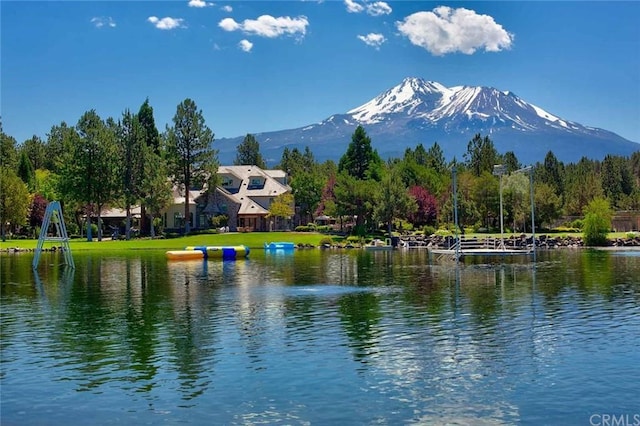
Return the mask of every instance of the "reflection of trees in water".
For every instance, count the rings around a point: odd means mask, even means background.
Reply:
[[[356,359],[361,361],[365,359],[370,355],[369,350],[378,345],[381,332],[378,326],[383,316],[380,307],[379,297],[375,294],[371,292],[357,292],[342,296],[339,300],[339,310],[341,322],[348,337]]]
[[[183,395],[182,399],[186,401],[191,400],[202,394],[208,389],[216,352],[214,341],[216,336],[217,322],[212,320],[218,308],[216,301],[216,288],[210,285],[210,261],[199,261],[197,262],[170,262],[169,279],[170,306],[173,316],[167,323],[167,330],[169,347],[166,349],[171,360],[170,369],[175,368],[180,391]],[[215,268],[214,275],[221,273],[220,268]],[[216,266],[222,266],[220,261]]]

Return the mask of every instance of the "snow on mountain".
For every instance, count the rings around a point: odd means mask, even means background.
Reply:
[[[587,126],[561,118],[525,101],[512,92],[489,87],[461,86],[447,87],[437,82],[416,78],[405,78],[402,82],[361,105],[341,114],[335,114],[317,123],[299,128],[255,134],[265,155],[276,165],[285,147],[303,150],[307,145],[319,160],[326,159],[338,160],[345,150],[356,127],[362,125],[382,157],[401,157],[407,147],[413,148],[421,142],[426,148],[437,141],[447,157],[461,159],[469,142],[475,134],[489,135],[499,152],[513,151],[522,161],[542,161],[549,149],[562,161],[577,161],[583,156],[600,160],[607,154],[628,155],[640,149],[640,144],[629,141],[610,131]],[[221,161],[235,156],[235,150],[242,137],[217,141]]]
[[[547,126],[564,128],[573,131],[595,130],[559,118],[539,107],[526,102],[511,92],[484,87],[456,86],[448,88],[439,83],[416,78],[406,78],[397,86],[390,89],[368,102],[346,113],[361,125],[378,123],[396,118],[389,114],[399,114],[416,119],[421,119],[428,123],[435,125],[442,123],[448,130],[452,131],[469,122],[485,122],[493,127],[508,127],[522,131],[533,131]]]
[[[363,105],[347,112],[347,115],[351,115],[353,119],[363,124],[372,124],[377,123],[386,119],[388,114],[395,114],[418,115],[433,108],[436,104],[449,90],[439,83],[427,81],[417,78],[405,78],[401,84],[385,92]]]

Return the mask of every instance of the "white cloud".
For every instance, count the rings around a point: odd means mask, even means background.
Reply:
[[[373,16],[378,16],[390,14],[392,11],[391,7],[385,2],[381,1],[377,1],[366,5],[367,13]]]
[[[253,47],[253,43],[245,39],[242,39],[238,44],[239,48],[245,52],[250,52]]]
[[[96,28],[101,28],[106,26],[112,28],[116,27],[116,24],[114,20],[110,17],[93,17],[90,22],[93,23]]]
[[[207,2],[203,0],[189,0],[188,5],[189,7],[202,8],[210,6],[214,6],[216,4],[209,2]]]
[[[263,15],[254,20],[247,19],[240,23],[236,22],[233,18],[226,18],[220,21],[218,26],[227,31],[233,31],[240,30],[246,33],[264,37],[273,38],[285,35],[297,35],[304,36],[306,33],[306,28],[309,23],[305,16],[300,16],[296,18],[292,18],[287,16],[283,17],[275,17],[268,15]]]
[[[372,3],[366,3],[362,4],[357,2],[354,0],[343,0],[348,13],[360,13],[364,11],[368,14],[372,16],[378,16],[390,14],[392,11],[391,7],[384,1],[376,1]]]
[[[344,0],[345,5],[347,9],[347,12],[352,13],[359,13],[363,11],[364,10],[364,6],[352,0]]]
[[[357,38],[364,42],[364,43],[377,49],[386,41],[386,39],[382,34],[376,33],[370,33],[365,36],[361,35],[358,35]]]
[[[418,12],[408,16],[402,21],[396,22],[396,26],[401,33],[409,38],[412,43],[425,49],[438,57],[448,53],[460,52],[466,54],[473,54],[478,49],[484,48],[487,52],[495,52],[510,48],[513,40],[514,36],[494,21],[493,17],[486,15],[479,15],[475,11],[462,8],[454,9],[444,6],[440,6],[429,12]]]
[[[221,9],[222,10],[226,12],[231,13],[233,10],[232,6],[228,5],[224,5],[226,6],[222,6]]]
[[[232,18],[225,18],[219,22],[218,26],[226,31],[234,31],[240,29],[240,24],[239,24]]]
[[[157,28],[163,30],[169,30],[181,27],[185,27],[183,24],[184,20],[180,18],[165,17],[161,19],[155,16],[151,16],[146,20],[153,24]]]

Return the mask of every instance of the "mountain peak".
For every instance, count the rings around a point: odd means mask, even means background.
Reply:
[[[317,123],[295,129],[281,130],[258,134],[266,154],[276,162],[285,147],[303,149],[309,147],[320,150],[317,158],[336,159],[342,155],[356,127],[363,124],[381,156],[400,157],[408,146],[412,148],[418,143],[438,142],[448,158],[464,156],[467,142],[477,134],[489,135],[499,152],[513,151],[518,157],[529,161],[542,160],[551,149],[560,161],[578,161],[581,157],[602,158],[607,154],[628,155],[638,150],[640,146],[609,131],[586,126],[563,119],[525,101],[512,92],[491,87],[462,85],[450,87],[417,77],[406,77],[398,84],[362,105],[345,113],[337,113]],[[243,136],[227,141],[228,146],[220,151],[221,155],[228,155],[231,161]]]
[[[419,114],[435,107],[438,102],[448,90],[448,89],[439,83],[425,80],[421,78],[411,77],[406,77],[401,83],[386,91],[370,101],[358,107],[347,112],[354,120],[368,124],[378,123],[385,120],[385,115],[390,114],[403,114],[408,115]]]

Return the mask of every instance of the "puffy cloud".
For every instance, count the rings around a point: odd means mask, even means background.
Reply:
[[[216,4],[209,2],[207,2],[203,0],[189,0],[188,5],[189,7],[202,8],[210,6],[214,6]]]
[[[181,27],[184,27],[183,22],[185,21],[180,18],[165,17],[161,19],[155,16],[151,16],[146,20],[153,24],[157,28],[163,30],[169,30]]]
[[[364,42],[364,43],[377,49],[386,41],[386,39],[382,34],[376,33],[370,33],[365,36],[361,35],[358,35],[357,38]]]
[[[116,24],[114,20],[110,17],[93,17],[90,22],[93,23],[96,28],[108,27],[112,28],[116,27]]]
[[[246,33],[264,37],[273,38],[285,35],[297,35],[304,36],[306,33],[306,28],[308,24],[308,19],[304,16],[300,16],[296,18],[292,18],[287,16],[283,17],[275,17],[268,15],[263,15],[254,20],[249,19],[245,20],[241,23],[236,22],[233,18],[225,18],[218,23],[219,27],[227,31],[233,31],[240,30]]]
[[[402,21],[396,22],[396,26],[401,33],[409,38],[412,43],[425,49],[438,57],[448,53],[459,52],[466,54],[473,54],[478,49],[484,48],[487,52],[495,52],[510,48],[514,37],[513,34],[509,33],[490,16],[477,14],[475,11],[463,8],[454,9],[444,6],[440,6],[430,11],[418,12],[408,16]]]
[[[219,22],[218,26],[226,31],[234,31],[240,29],[240,24],[239,24],[232,18],[225,18]]]
[[[228,5],[224,5],[226,6],[222,6],[221,9],[222,10],[226,12],[231,13],[233,10],[232,6]]]
[[[253,43],[245,39],[242,39],[238,44],[239,48],[245,52],[250,52],[253,47]]]
[[[360,13],[364,11],[368,14],[372,16],[378,16],[390,14],[392,11],[391,7],[384,1],[378,1],[371,3],[363,3],[365,4],[358,3],[354,0],[343,0],[348,13]]]
[[[359,13],[363,11],[364,10],[364,6],[352,0],[344,0],[345,5],[347,9],[347,12],[352,13]]]
[[[385,2],[381,1],[377,1],[366,5],[366,9],[368,14],[374,16],[378,16],[390,14],[392,11],[391,7]]]

